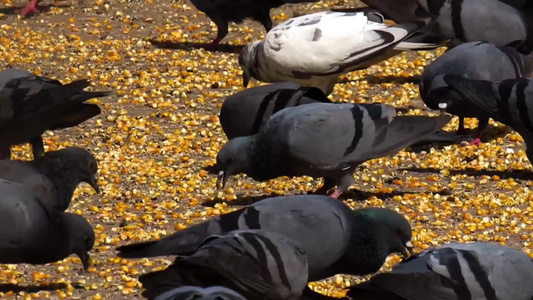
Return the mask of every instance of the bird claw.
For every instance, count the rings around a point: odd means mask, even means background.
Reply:
[[[481,140],[479,139],[481,138],[477,138],[475,139],[468,144],[471,145],[478,145],[478,146],[482,144]]]
[[[28,17],[28,16],[40,13],[41,11],[37,5],[29,3],[20,13],[23,17]]]
[[[330,196],[331,198],[338,199],[338,197],[343,193],[341,192],[340,191],[336,189]]]

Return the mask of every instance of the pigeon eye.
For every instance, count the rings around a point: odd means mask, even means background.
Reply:
[[[396,230],[395,233],[397,236],[401,236],[401,231],[400,230]]]
[[[94,171],[95,169],[95,163],[91,161],[88,166],[90,171]]]

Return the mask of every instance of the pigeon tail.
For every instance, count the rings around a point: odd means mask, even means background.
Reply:
[[[48,129],[53,130],[72,127],[76,126],[89,119],[101,113],[101,109],[97,105],[93,104],[82,104],[82,105],[58,117],[54,124]]]
[[[174,255],[191,255],[197,248],[209,235],[221,233],[221,230],[214,232],[209,232],[210,222],[204,222],[177,232],[160,240],[143,242],[122,246],[117,248],[119,257],[128,258],[137,258],[161,256]],[[241,212],[237,211],[235,215],[237,219]],[[236,225],[235,228],[227,228],[230,230],[238,229]]]
[[[387,119],[380,120],[376,121],[376,125],[378,136],[372,149],[373,157],[381,157],[393,154],[417,142],[439,130],[447,124],[451,120],[451,116],[447,115],[442,115],[437,117],[417,116],[401,116],[395,117],[389,124]]]

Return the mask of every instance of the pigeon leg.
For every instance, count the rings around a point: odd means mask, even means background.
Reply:
[[[34,158],[35,159],[44,155],[44,145],[41,136],[38,136],[31,139],[30,138],[30,143],[32,146],[32,150]]]
[[[314,193],[317,194],[322,194],[324,195],[331,189],[336,186],[336,181],[330,178],[326,177],[325,176],[323,185]]]
[[[222,17],[218,15],[214,15],[216,16],[209,16],[214,23],[216,24],[217,28],[217,36],[211,43],[207,45],[207,48],[211,48],[212,49],[219,45],[220,41],[228,34],[228,27],[229,25],[227,20]]]
[[[459,117],[459,122],[458,129],[456,134],[459,135],[465,135],[466,133],[466,131],[464,127],[464,117]]]
[[[479,119],[479,121],[475,139],[471,142],[470,141],[470,145],[478,145],[482,144],[481,139],[482,134],[488,125],[489,118],[483,118],[483,119]]]
[[[6,147],[0,147],[0,159],[3,160],[10,160],[11,156],[10,147],[9,145]]]
[[[272,29],[273,25],[272,21],[270,17],[270,13],[268,9],[267,11],[261,12],[257,19],[264,27],[267,32],[268,32]]]
[[[41,0],[30,0],[30,3],[21,11],[21,15],[25,17],[29,15],[36,14],[40,12],[38,4]]]
[[[343,193],[347,191],[352,184],[354,180],[353,179],[353,175],[352,175],[355,170],[355,167],[351,167],[347,171],[341,179],[339,185],[338,183],[337,188],[330,196],[330,197],[336,199]]]

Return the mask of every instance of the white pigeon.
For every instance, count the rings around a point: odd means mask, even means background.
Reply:
[[[383,17],[375,12],[362,11],[354,12],[337,12],[327,11],[302,16],[290,19],[274,28],[268,33],[263,41],[256,41],[245,46],[239,56],[239,63],[243,71],[243,83],[245,88],[251,78],[266,82],[274,82],[287,81],[296,83],[301,85],[320,88],[326,95],[331,93],[339,75],[353,71],[366,68],[378,62],[391,57],[399,53],[394,47],[408,37],[426,23],[418,22],[389,26],[383,23]]]

